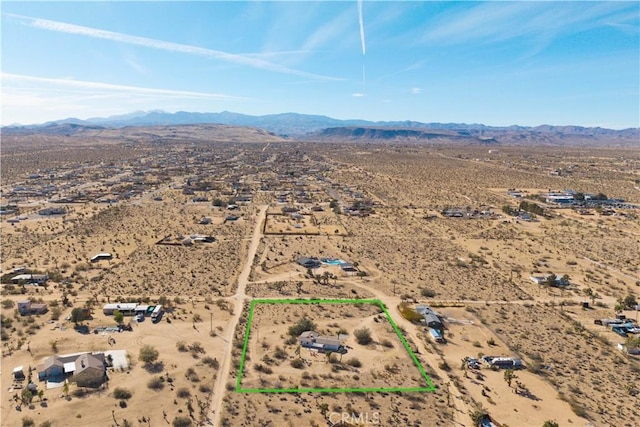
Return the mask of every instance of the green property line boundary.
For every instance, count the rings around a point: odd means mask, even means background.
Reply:
[[[237,376],[235,391],[239,393],[331,393],[358,392],[431,392],[435,391],[435,387],[398,327],[391,317],[387,309],[381,301],[376,299],[255,299],[251,301],[240,364]],[[271,389],[250,389],[242,388],[241,384],[248,346],[254,312],[254,309],[257,304],[368,304],[377,305],[383,311],[413,362],[428,385],[428,387],[380,387],[358,388],[297,388],[287,389],[283,388]]]

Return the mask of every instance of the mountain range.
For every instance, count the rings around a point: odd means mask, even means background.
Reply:
[[[169,113],[159,110],[151,110],[107,117],[97,117],[84,120],[73,118],[58,120],[36,125],[14,125],[1,128],[4,134],[54,133],[67,132],[84,127],[95,129],[169,125],[214,124],[259,128],[275,134],[287,137],[319,139],[374,139],[381,140],[446,138],[451,139],[473,139],[480,142],[521,142],[532,141],[545,142],[572,139],[595,141],[606,140],[614,143],[621,142],[625,145],[636,142],[640,145],[640,128],[617,130],[594,127],[544,125],[532,127],[514,125],[503,127],[489,126],[482,124],[450,123],[427,123],[415,121],[392,121],[342,120],[320,115],[289,113],[255,116],[225,111],[218,113],[184,112]]]

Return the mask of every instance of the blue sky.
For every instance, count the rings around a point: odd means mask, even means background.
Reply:
[[[286,2],[282,1],[182,2],[24,2],[2,1],[2,124],[29,124],[70,117],[86,118],[148,110],[218,112],[223,110],[258,115],[288,112],[326,115],[341,119],[396,120],[479,123],[494,125],[568,124],[614,128],[640,127],[640,2],[523,2],[394,2],[352,1]]]

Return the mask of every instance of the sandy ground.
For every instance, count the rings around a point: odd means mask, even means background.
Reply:
[[[171,421],[182,413],[187,413],[188,398],[177,398],[178,389],[187,389],[192,399],[197,398],[206,403],[210,397],[218,370],[202,361],[206,356],[220,361],[222,356],[221,337],[209,335],[211,330],[220,335],[228,328],[230,314],[214,303],[208,304],[200,302],[177,305],[171,313],[166,313],[160,323],[154,324],[149,318],[140,323],[132,321],[133,331],[109,334],[81,334],[75,331],[71,322],[62,320],[57,322],[67,330],[55,329],[56,323],[45,322],[38,333],[29,337],[27,343],[2,359],[2,425],[20,425],[21,418],[28,416],[38,424],[48,420],[59,426],[110,425],[125,419],[133,423],[144,418],[151,419],[152,426],[165,424],[164,417]],[[44,391],[45,406],[35,397],[33,410],[24,405],[22,411],[16,411],[12,397],[14,393],[21,393],[21,388],[10,392],[7,387],[11,382],[12,371],[15,366],[35,367],[46,357],[52,354],[52,342],[56,343],[58,355],[86,351],[95,352],[118,349],[127,351],[130,368],[123,371],[108,371],[109,387],[94,391],[88,389],[86,395],[80,396],[75,385],[71,384],[69,400],[65,399],[61,388]],[[139,348],[144,345],[151,345],[159,351],[162,368],[157,372],[149,373],[138,359]],[[105,317],[98,308],[92,320],[85,323],[91,327],[116,325],[112,317]],[[124,408],[119,405],[119,400],[112,397],[113,390],[118,387],[128,389],[132,395]],[[151,391],[146,384],[154,377],[162,377],[166,380],[171,379],[161,391]],[[188,347],[200,342],[203,352],[191,351],[179,352],[176,346],[181,342]],[[99,398],[102,405],[88,408],[87,404]],[[188,379],[185,373],[191,368],[196,374]],[[39,389],[44,387],[44,383],[38,382],[34,372],[35,381]],[[201,416],[197,408],[195,417],[206,417],[206,410]],[[115,344],[108,344],[108,337],[115,339]],[[196,314],[200,320],[192,322]]]
[[[50,304],[49,314],[32,317],[16,316],[12,304],[3,302],[2,425],[20,425],[23,417],[65,425],[169,424],[180,415],[197,422],[229,426],[324,425],[335,416],[364,414],[384,425],[471,425],[470,413],[479,408],[507,426],[537,426],[553,418],[563,425],[632,425],[640,415],[633,379],[640,372],[639,361],[615,348],[622,339],[593,320],[614,317],[618,298],[638,294],[640,225],[637,209],[614,217],[580,215],[568,210],[554,210],[554,218],[524,222],[498,217],[505,205],[516,206],[504,189],[571,189],[640,201],[629,164],[639,161],[636,151],[504,148],[491,157],[483,147],[373,147],[297,145],[222,145],[214,158],[207,150],[157,151],[158,158],[173,159],[182,155],[196,163],[218,162],[201,180],[217,177],[206,203],[196,203],[175,186],[199,178],[180,170],[171,171],[170,183],[131,200],[111,205],[95,203],[74,204],[66,217],[40,218],[25,210],[29,218],[13,226],[2,220],[2,274],[22,265],[51,275],[47,288],[4,286],[2,300],[40,299]],[[434,393],[244,394],[234,390],[251,298],[377,298],[383,301],[437,388]],[[100,314],[102,304],[119,300],[174,300],[175,309],[156,325],[147,321],[115,336],[117,349],[126,349],[133,364],[128,372],[110,372],[109,388],[83,397],[62,398],[60,389],[45,391],[46,407],[35,399],[32,407],[17,411],[10,392],[12,367],[33,365],[53,352],[51,342],[55,340],[58,353],[110,349],[104,336],[52,328],[53,301],[58,302],[60,325],[72,308],[59,306],[64,294],[75,308],[95,302],[93,326],[114,323]],[[349,333],[347,341],[364,365],[356,371],[333,371],[334,364],[314,360],[301,372],[283,361],[268,374],[255,370],[265,355],[270,357],[300,313],[258,312],[243,384],[362,383],[398,383],[401,374],[415,382],[415,369],[406,356],[383,322],[375,322],[375,314],[349,317],[339,310],[317,323],[328,334],[343,326]],[[303,175],[323,175],[326,182],[309,178],[304,186],[324,207],[335,198],[343,208],[359,200],[356,193],[373,202],[373,214],[362,218],[335,214],[328,209],[313,214],[322,232],[317,236],[292,234],[313,225],[280,217],[283,235],[261,234],[264,211],[281,212],[274,193],[281,187],[292,193]],[[448,345],[434,345],[422,326],[410,323],[395,309],[402,300],[431,305],[448,317],[475,322],[471,324],[447,323]],[[484,368],[477,372],[460,370],[461,358],[481,354],[521,356],[527,369],[517,372],[518,380],[530,393],[515,393],[500,373]],[[347,274],[334,266],[323,266],[309,274],[294,261],[300,256],[339,258],[358,266],[364,277]],[[232,187],[225,179],[254,193],[254,202],[241,205],[237,212],[211,205],[214,198],[229,199]],[[439,212],[449,207],[490,208],[497,216],[493,219],[444,218]],[[163,372],[150,374],[136,358],[142,345],[151,344],[160,351]],[[350,331],[363,326],[371,327],[378,342],[388,338],[394,345],[359,349]],[[566,290],[541,287],[530,280],[530,275],[568,274],[572,285]],[[216,242],[191,245],[157,245],[158,240],[194,234],[214,235]],[[103,154],[114,162],[134,156],[131,151],[110,146]],[[22,153],[10,169],[15,182],[26,179]],[[112,395],[114,387],[124,387],[133,393],[124,408]],[[385,379],[371,373],[386,370],[390,358],[402,368]],[[88,263],[90,257],[105,250],[115,255],[111,262]],[[163,390],[153,392],[146,385],[156,375],[165,378]],[[299,169],[296,179],[279,181],[277,172]],[[179,350],[181,340],[187,347],[199,342],[206,353]],[[571,172],[564,177],[548,173],[561,165]],[[295,357],[295,347],[282,345],[289,359]],[[51,153],[51,168],[64,164]],[[311,163],[294,152],[302,146]],[[230,213],[241,216],[238,221],[224,221]],[[271,191],[258,191],[263,178]],[[99,160],[99,153],[92,152],[87,161]],[[212,218],[211,224],[199,224],[203,216]],[[588,287],[597,295],[592,299],[584,293]],[[12,160],[3,155],[3,166]]]

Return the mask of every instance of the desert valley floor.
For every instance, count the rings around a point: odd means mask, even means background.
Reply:
[[[176,136],[174,129],[141,130],[127,138],[107,135],[2,138],[2,356],[0,426],[315,426],[338,425],[427,426],[473,426],[484,416],[501,426],[542,426],[548,420],[563,426],[636,426],[640,417],[640,367],[637,300],[640,289],[640,151],[632,148],[536,147],[438,142],[299,142],[259,132],[194,127]],[[378,300],[389,316],[377,304],[286,304],[290,300]],[[522,363],[521,369],[505,369],[483,355]],[[106,367],[83,361],[76,352],[105,358]],[[301,332],[318,332],[317,345],[305,344]],[[252,300],[283,300],[282,304],[258,304],[250,314]],[[150,317],[153,307],[163,306],[161,315]],[[557,203],[562,196],[582,203]],[[295,391],[308,388],[333,391]]]

